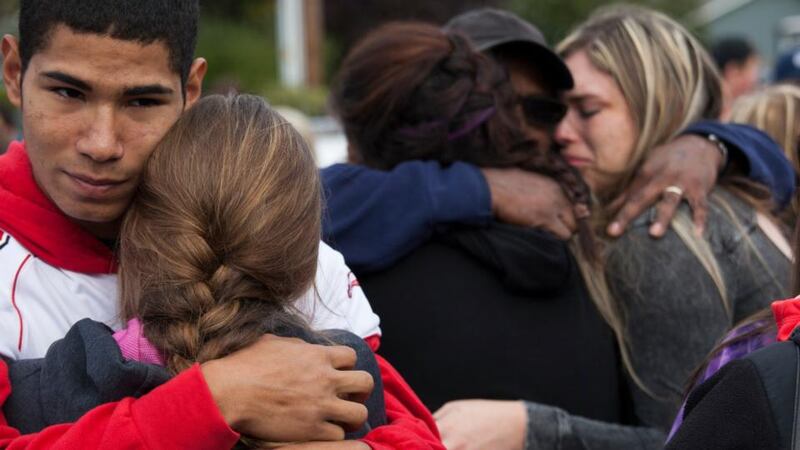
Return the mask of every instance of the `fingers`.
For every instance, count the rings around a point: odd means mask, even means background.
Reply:
[[[366,406],[360,403],[343,400],[337,400],[328,408],[326,408],[327,415],[326,420],[335,424],[338,424],[347,431],[354,431],[360,428],[368,418],[368,410]],[[343,435],[338,439],[343,439]],[[337,426],[336,428],[342,429]]]
[[[438,409],[433,415],[434,419],[438,422],[450,413],[455,407],[454,402],[448,402]]]
[[[341,425],[329,422],[321,422],[316,428],[312,439],[322,441],[339,441],[345,439],[345,431]]]
[[[570,234],[574,234],[578,228],[577,221],[573,212],[571,208],[569,209],[558,212],[557,216],[559,220],[570,232]]]
[[[337,394],[345,397],[352,401],[362,403],[369,397],[374,387],[374,379],[368,372],[362,371],[349,370],[339,372],[336,376],[335,384]]]
[[[442,442],[447,449],[455,450],[459,450],[463,448],[462,437],[455,430],[458,420],[458,415],[452,415],[451,413],[457,409],[457,405],[446,404],[433,415],[439,429]]]
[[[652,180],[641,188],[637,188],[636,184],[632,185],[622,197],[625,203],[607,228],[607,233],[613,237],[619,237],[633,220],[647,210],[652,204],[656,202],[661,195],[664,187],[660,181],[656,180]]]
[[[355,365],[357,361],[357,356],[355,350],[346,346],[326,346],[325,349],[334,368],[343,370],[352,369]]]
[[[365,443],[358,441],[349,440],[347,441],[325,442],[307,442],[278,447],[282,450],[370,450],[371,447]]]
[[[553,205],[547,221],[538,227],[533,223],[533,228],[543,228],[562,240],[569,240],[574,235],[578,228],[576,219],[573,210],[572,205],[565,197]]]
[[[687,194],[687,201],[691,207],[694,226],[695,226],[695,232],[699,238],[703,235],[708,213],[708,208],[707,197],[703,196],[691,196]]]
[[[659,238],[663,236],[677,210],[682,198],[679,194],[668,192],[663,194],[661,200],[656,207],[656,217],[650,227],[649,232],[652,237]]]
[[[545,226],[545,229],[553,234],[558,238],[562,240],[569,240],[574,233],[573,230],[575,226],[573,220],[573,228],[570,228],[559,215],[559,217],[556,217]]]

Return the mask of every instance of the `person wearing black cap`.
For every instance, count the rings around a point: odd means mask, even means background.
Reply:
[[[507,11],[489,8],[484,8],[467,12],[455,17],[445,24],[443,28],[449,31],[460,31],[469,37],[476,49],[492,53],[500,51],[511,54],[515,54],[527,61],[533,62],[536,68],[535,72],[546,80],[552,89],[559,91],[565,91],[573,88],[574,84],[571,73],[563,61],[554,51],[550,49],[541,31],[532,24]]]
[[[436,225],[448,223],[487,224],[493,217],[506,223],[546,230],[563,239],[568,239],[576,230],[571,206],[557,185],[546,177],[516,169],[478,168],[470,164],[456,163],[446,167],[430,161],[408,161],[389,171],[378,171],[354,164],[335,164],[321,170],[323,185],[328,195],[328,211],[324,223],[324,239],[344,255],[350,267],[363,273],[386,268],[430,237]],[[620,236],[631,221],[656,203],[657,211],[651,230],[652,237],[662,236],[678,205],[661,197],[665,188],[674,185],[681,186],[692,209],[696,225],[702,229],[707,212],[705,198],[714,186],[719,167],[744,167],[751,179],[771,187],[775,198],[789,198],[794,190],[794,180],[781,177],[781,172],[761,162],[762,152],[780,152],[777,144],[763,141],[753,128],[741,125],[704,122],[691,126],[672,142],[658,148],[644,165],[629,189],[619,200],[623,204],[607,231],[613,237]],[[544,77],[543,84],[562,91],[572,86],[572,77],[564,64],[549,48],[541,33],[533,25],[506,11],[486,8],[464,13],[452,19],[445,28],[457,28],[473,40],[477,48],[521,66],[535,77]],[[526,112],[533,115],[551,115],[552,109],[529,107]],[[727,145],[728,155],[722,155],[716,142],[706,138],[712,134]],[[409,209],[417,210],[415,215],[397,214]],[[724,164],[723,157],[740,164]],[[391,224],[391,231],[386,234],[387,224]],[[357,210],[348,206],[359,204]]]
[[[429,239],[436,225],[456,223],[487,224],[493,212],[502,221],[531,226],[530,216],[519,212],[533,209],[524,202],[532,198],[541,210],[560,218],[555,222],[571,231],[576,227],[570,204],[544,200],[564,197],[558,188],[546,190],[552,180],[516,169],[477,168],[457,162],[443,169],[435,162],[410,161],[397,165],[390,171],[371,170],[363,166],[339,165],[323,170],[323,179],[328,195],[328,214],[325,238],[341,251],[364,283],[368,274],[391,266]],[[477,47],[504,63],[509,69],[516,93],[522,97],[550,100],[571,86],[572,78],[562,61],[548,49],[540,32],[512,14],[497,10],[486,9],[457,16],[445,29],[456,29],[469,36]],[[659,198],[666,186],[680,184],[695,206],[701,206],[703,197],[713,186],[723,156],[717,145],[691,133],[655,152],[655,157],[645,166],[644,175],[634,186],[632,202],[622,210],[616,233],[632,218]],[[498,403],[452,403],[440,412],[440,426],[447,416],[483,432],[487,429],[467,420],[489,419],[498,433],[505,433],[509,424],[518,424],[497,408]],[[733,155],[741,147],[752,147],[753,141],[745,132],[725,138]],[[676,205],[664,204],[658,208],[658,222],[668,223]],[[525,115],[534,118],[548,117],[554,108],[523,108]],[[650,447],[660,446],[661,436],[643,431],[641,438]],[[551,139],[545,126],[538,140],[540,145],[548,145]],[[523,420],[518,436],[510,440],[524,442],[525,425]],[[480,440],[472,440],[473,448],[480,448]],[[762,151],[779,151],[776,146]],[[702,207],[694,211],[702,217]],[[550,223],[551,231],[559,230]]]

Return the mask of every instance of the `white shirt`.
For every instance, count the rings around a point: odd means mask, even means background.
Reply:
[[[83,318],[89,318],[106,324],[116,331],[121,327],[116,275],[90,275],[56,268],[35,257],[14,238],[0,230],[0,355],[13,359],[35,358],[43,357],[51,344],[64,336],[72,325]],[[315,280],[316,292],[314,287],[297,301],[297,308],[306,315],[313,329],[320,330],[337,328],[350,331],[364,338],[380,334],[379,318],[372,310],[361,288],[339,253],[321,242],[319,250],[319,262]]]

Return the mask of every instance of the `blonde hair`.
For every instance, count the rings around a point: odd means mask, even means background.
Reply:
[[[754,93],[738,98],[732,107],[730,121],[739,123],[748,124],[764,131],[781,146],[787,158],[791,161],[796,173],[800,173],[800,163],[798,143],[800,136],[800,87],[794,85],[782,84],[767,87]]]
[[[167,368],[175,374],[195,363],[216,359],[251,344],[266,332],[306,330],[308,325],[293,308],[295,300],[312,286],[316,270],[320,235],[321,201],[319,178],[312,154],[300,135],[260,98],[248,95],[224,96],[206,96],[178,120],[154,151],[144,171],[140,189],[122,225],[120,248],[120,284],[124,318],[140,317],[146,337],[166,356]]]
[[[714,63],[701,44],[679,24],[663,14],[640,7],[617,6],[600,10],[558,45],[557,50],[564,57],[583,51],[595,67],[613,78],[625,98],[636,127],[639,132],[629,164],[617,180],[606,199],[612,199],[627,188],[636,172],[654,148],[672,139],[689,124],[701,119],[717,119],[722,108],[722,95],[720,78]],[[578,247],[573,245],[589,290],[596,305],[616,335],[624,365],[638,386],[649,394],[654,395],[642,382],[633,369],[625,334],[625,313],[620,302],[613,297],[603,268],[588,263]],[[725,310],[732,317],[732,312],[722,271],[707,241],[695,235],[693,225],[687,214],[679,211],[670,226],[706,270],[719,292]],[[597,227],[603,229],[614,212],[601,203],[605,210],[593,215],[598,219]],[[739,225],[732,210],[720,196],[712,196],[716,203],[723,203],[722,208],[734,223]]]
[[[779,144],[792,165],[796,177],[800,172],[800,87],[789,84],[780,84],[767,87],[748,95],[740,97],[732,104],[730,122],[749,124],[765,132]],[[795,196],[790,207],[781,212],[781,216],[788,225],[793,228],[800,212],[800,200]]]
[[[680,25],[665,15],[651,10],[629,6],[599,9],[589,20],[574,31],[557,46],[557,51],[564,57],[583,50],[595,67],[613,78],[627,102],[635,126],[639,133],[632,156],[611,197],[623,190],[654,147],[671,139],[689,124],[703,118],[718,118],[722,107],[721,81],[714,63],[701,44]]]

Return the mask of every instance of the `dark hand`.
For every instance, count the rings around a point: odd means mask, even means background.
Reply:
[[[344,439],[345,431],[357,429],[367,420],[367,409],[363,404],[345,399],[352,398],[367,398],[373,387],[373,378],[366,372],[349,370],[356,364],[356,352],[349,347],[312,345],[298,339],[266,335],[257,342],[246,348],[220,359],[204,363],[201,369],[212,394],[226,422],[236,431],[254,438],[271,442],[331,441]]]
[[[629,223],[658,201],[656,217],[649,230],[651,236],[658,238],[664,235],[683,198],[688,202],[692,210],[696,232],[702,235],[707,215],[707,197],[715,185],[721,163],[722,155],[716,145],[703,137],[694,135],[682,135],[670,142],[656,148],[637,174],[634,180],[625,192],[611,204],[612,209],[622,206],[606,232],[613,237],[618,237],[624,232]],[[682,195],[666,191],[670,187],[680,188]]]
[[[370,446],[367,444],[360,441],[348,440],[349,441],[325,442],[310,442],[279,447],[282,450],[370,450]]]
[[[483,168],[482,171],[490,189],[493,213],[499,221],[515,225],[546,230],[565,240],[569,239],[575,232],[577,228],[572,206],[559,184],[551,178],[542,175],[516,168],[502,169]]]

